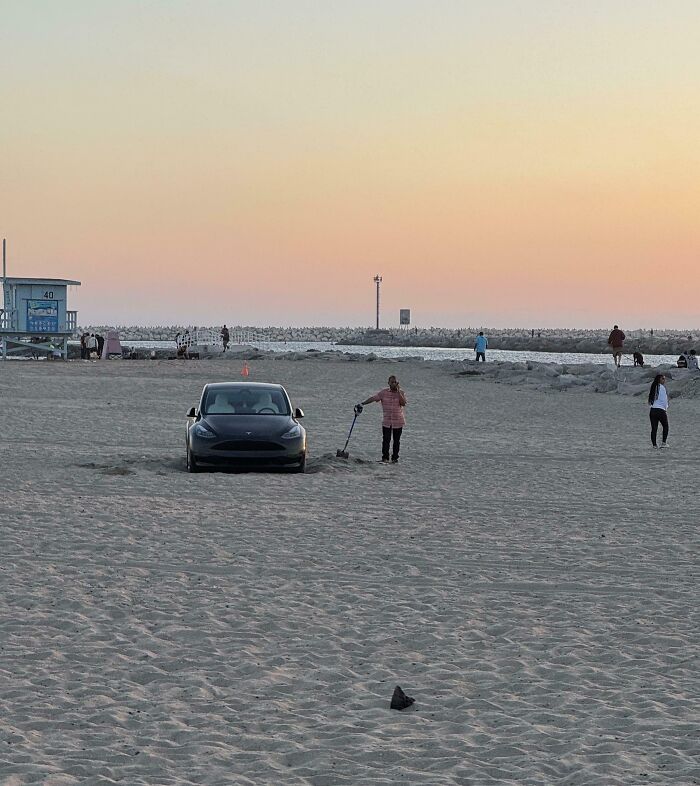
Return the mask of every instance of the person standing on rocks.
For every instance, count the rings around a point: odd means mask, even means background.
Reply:
[[[616,367],[620,368],[623,349],[623,344],[626,337],[623,331],[619,329],[618,325],[615,325],[609,336],[608,340],[608,344],[611,348]]]
[[[476,360],[477,362],[481,359],[485,363],[485,352],[488,345],[487,339],[481,330],[475,341],[474,348],[476,355]]]
[[[396,376],[392,375],[388,378],[388,387],[362,401],[359,406],[359,413],[364,405],[374,402],[382,402],[383,416],[382,430],[383,434],[382,447],[382,462],[389,463],[391,447],[391,463],[398,463],[402,432],[405,425],[405,416],[404,411],[407,401],[405,394],[400,388],[400,384]]]

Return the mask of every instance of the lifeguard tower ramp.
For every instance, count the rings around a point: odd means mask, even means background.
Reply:
[[[26,354],[28,349],[35,356],[39,353],[46,353],[48,357],[67,359],[68,340],[77,328],[77,311],[68,310],[67,294],[69,286],[80,286],[79,280],[2,277],[3,297],[0,313],[0,354],[3,360],[13,354]]]

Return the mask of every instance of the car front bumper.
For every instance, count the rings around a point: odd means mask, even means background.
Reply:
[[[289,466],[298,465],[304,461],[306,454],[306,442],[305,438],[289,440],[289,445],[283,445],[270,443],[264,446],[258,445],[251,441],[247,443],[240,440],[206,440],[190,435],[190,449],[196,463],[220,466]]]

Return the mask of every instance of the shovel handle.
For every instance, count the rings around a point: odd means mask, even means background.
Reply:
[[[344,448],[343,449],[343,453],[346,450],[356,421],[359,414],[355,414],[348,434]]]

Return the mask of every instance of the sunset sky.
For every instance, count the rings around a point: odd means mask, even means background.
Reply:
[[[700,327],[700,4],[695,0],[449,0],[258,0],[0,0],[0,236],[8,238],[8,274],[81,279],[72,301],[82,324],[372,325],[374,318],[374,274],[383,275],[382,322],[396,326],[400,307],[411,308],[414,324],[447,326]]]

